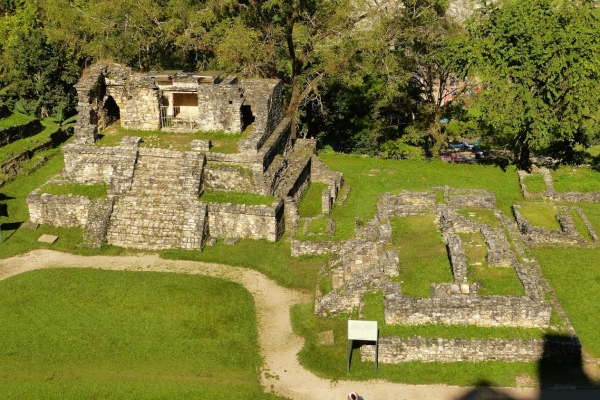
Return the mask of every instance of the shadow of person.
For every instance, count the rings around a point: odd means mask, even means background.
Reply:
[[[478,382],[475,388],[472,389],[465,395],[456,400],[514,400],[514,398],[496,389],[492,388],[490,382],[484,380]]]
[[[543,400],[566,399],[600,399],[600,386],[590,379],[584,370],[581,345],[578,339],[563,335],[545,335],[544,340],[543,356],[538,363],[538,376],[541,389],[539,399]]]

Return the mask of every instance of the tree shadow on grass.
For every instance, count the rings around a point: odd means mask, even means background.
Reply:
[[[21,226],[24,222],[22,221],[20,222],[19,222],[0,223],[0,232],[2,240],[2,242],[4,242],[10,238]],[[5,231],[6,232],[10,232],[10,234],[6,235]]]
[[[3,193],[0,193],[0,201],[11,200],[15,199],[14,197],[8,196]]]

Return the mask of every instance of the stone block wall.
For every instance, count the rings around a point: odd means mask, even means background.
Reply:
[[[252,113],[255,118],[253,125],[253,130],[251,136],[247,139],[237,144],[241,152],[258,152],[283,119],[283,101],[282,94],[283,86],[280,81],[272,80],[247,79],[240,82],[244,89],[244,106],[250,106]]]
[[[159,91],[155,84],[153,79],[148,77],[138,76],[132,77],[128,93],[128,97],[121,113],[121,126],[128,129],[149,130],[157,130],[161,128],[160,107]]]
[[[338,253],[341,249],[343,245],[343,242],[329,241],[316,242],[310,241],[303,241],[292,239],[291,242],[291,256],[297,257],[303,255],[318,255],[330,253]]]
[[[192,200],[186,204],[181,235],[181,248],[191,250],[197,250],[201,249],[205,241],[208,237],[209,230],[208,217],[208,205]]]
[[[485,297],[473,296],[455,296],[447,298],[432,298],[434,299],[404,297],[385,300],[385,320],[387,324],[417,325],[422,324],[446,324],[469,325],[496,327],[504,326],[509,327],[533,327],[546,328],[549,324],[551,308],[545,301],[535,301],[525,297],[503,296],[489,296]]]
[[[15,141],[35,135],[41,132],[43,128],[39,120],[34,120],[25,124],[3,128],[0,128],[0,147],[4,146]]]
[[[254,174],[252,170],[233,165],[229,165],[212,163],[208,163],[204,168],[204,174],[203,181],[205,190],[247,192],[256,193],[255,187]]]
[[[40,224],[46,224],[59,227],[83,227],[87,225],[91,201],[89,198],[82,196],[67,196],[61,195],[39,194],[35,191],[27,196],[27,201],[29,208],[30,222]]]
[[[284,225],[283,215],[284,211],[283,202],[281,200],[274,203],[270,206],[262,205],[255,206],[245,205],[230,204],[208,203],[209,234],[214,237],[264,239],[274,242],[278,240],[283,233]]]
[[[529,223],[521,213],[521,206],[516,204],[512,206],[514,216],[521,234],[532,244],[569,244],[587,245],[584,240],[578,236],[576,229],[569,235],[562,231],[551,231],[543,227],[534,226]],[[564,215],[562,219],[564,225],[567,219]],[[560,224],[561,218],[557,218]],[[573,233],[577,234],[576,237]]]
[[[206,131],[222,131],[234,133],[240,133],[242,130],[242,118],[241,107],[244,101],[242,88],[237,82],[237,78],[229,77],[220,83],[214,84],[198,84],[197,88],[198,98],[199,120],[199,129]]]
[[[581,344],[576,340],[570,340],[563,338],[554,340],[550,339],[543,340],[535,339],[528,340],[514,339],[464,339],[426,338],[416,337],[409,338],[385,337],[379,339],[378,358],[380,362],[390,364],[415,361],[422,362],[481,362],[485,361],[522,362],[536,362],[542,359],[563,362],[570,361],[577,362],[581,360]],[[361,350],[361,361],[375,361],[375,345],[362,345]]]
[[[114,198],[99,198],[91,201],[89,208],[88,218],[85,227],[83,235],[83,246],[90,248],[99,248],[104,244],[114,203]]]

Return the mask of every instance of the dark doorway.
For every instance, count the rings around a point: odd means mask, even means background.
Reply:
[[[241,109],[242,117],[242,129],[244,130],[255,121],[255,117],[252,113],[251,106],[249,105],[242,105]]]
[[[109,125],[114,122],[120,119],[120,109],[112,96],[108,96],[108,97],[104,103],[103,109],[106,117],[106,125]]]

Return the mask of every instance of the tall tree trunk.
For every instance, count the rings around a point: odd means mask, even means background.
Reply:
[[[527,171],[531,171],[530,149],[529,145],[527,141],[523,141],[521,145],[518,150],[517,158],[516,162],[519,169]]]

